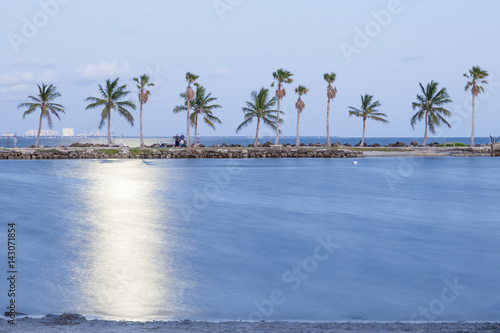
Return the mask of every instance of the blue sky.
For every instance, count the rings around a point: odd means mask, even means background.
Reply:
[[[54,130],[72,126],[78,134],[96,131],[100,120],[98,110],[85,111],[85,97],[97,96],[97,84],[120,76],[120,81],[129,85],[132,100],[138,101],[132,78],[147,72],[157,84],[144,111],[144,128],[146,136],[169,136],[186,131],[185,116],[171,113],[174,107],[182,103],[179,93],[186,89],[185,72],[190,71],[200,76],[199,83],[215,96],[223,108],[216,113],[223,123],[214,131],[201,124],[200,135],[235,135],[235,129],[243,119],[241,109],[253,90],[271,86],[273,71],[282,68],[292,71],[294,80],[283,103],[286,114],[283,135],[296,135],[296,117],[294,88],[301,83],[311,90],[304,98],[306,107],[301,117],[301,135],[325,135],[326,85],[322,77],[325,72],[336,72],[338,95],[332,105],[332,136],[361,137],[362,124],[360,119],[348,117],[347,106],[359,107],[361,94],[373,94],[382,104],[380,110],[388,115],[390,124],[371,122],[367,124],[367,136],[423,136],[424,129],[422,123],[413,130],[409,120],[413,113],[411,104],[419,90],[418,84],[434,80],[446,87],[454,102],[449,107],[454,115],[451,120],[453,128],[438,134],[444,136],[469,136],[471,128],[470,94],[464,91],[465,79],[462,74],[477,64],[491,73],[489,87],[479,103],[476,117],[476,136],[500,135],[500,41],[498,37],[500,2],[493,0],[443,0],[439,1],[407,0],[308,1],[294,0],[121,0],[40,0],[0,1],[0,134],[15,131],[21,134],[38,126],[38,118],[33,115],[24,119],[17,105],[36,92],[36,83],[54,83],[63,96],[58,101],[68,109],[61,121],[54,121]],[[114,134],[139,135],[139,113],[135,111],[136,126],[132,127],[116,116],[111,120]],[[254,126],[239,134],[254,135]],[[262,130],[260,135],[271,135],[270,130]]]

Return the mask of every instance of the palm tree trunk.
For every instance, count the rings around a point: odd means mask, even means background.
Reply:
[[[143,103],[141,100],[140,107],[140,148],[144,148],[145,144],[144,146],[143,131],[143,124],[142,119]]]
[[[472,129],[471,138],[471,142],[470,146],[473,147],[474,147],[474,137],[475,119],[475,97],[473,93],[472,106]]]
[[[428,125],[428,113],[426,110],[425,117],[425,130],[424,137],[423,146],[426,146],[427,145],[427,141]]]
[[[190,145],[190,102],[188,99],[187,104],[187,139],[187,146],[189,149]]]
[[[195,142],[194,143],[194,147],[197,147],[197,129],[198,117],[198,113],[196,113],[195,118],[195,127],[194,138]]]
[[[275,145],[278,145],[279,143],[279,132],[280,114],[280,98],[278,98],[277,105],[277,119],[276,130]],[[280,89],[279,87],[278,85],[278,89]]]
[[[364,147],[365,130],[366,124],[366,120],[367,119],[363,118],[363,131],[362,138],[361,142],[360,147]]]
[[[255,137],[254,146],[255,148],[258,144],[259,129],[260,123],[260,117],[257,117],[256,135]]]
[[[40,115],[39,126],[38,134],[37,135],[37,139],[35,147],[37,148],[39,147],[39,143],[41,132],[42,124],[42,120],[43,110]]]
[[[300,121],[300,112],[298,112],[297,115],[297,131],[296,142],[296,146],[297,148],[300,147],[299,129]]]
[[[330,105],[330,98],[328,98],[327,115],[327,147],[331,147],[330,132],[329,133],[330,128],[329,123]]]
[[[111,147],[111,134],[110,130],[111,132],[110,119],[110,115],[111,113],[109,109],[108,111],[108,146]]]

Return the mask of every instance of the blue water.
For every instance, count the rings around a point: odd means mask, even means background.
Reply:
[[[112,319],[181,319],[228,320],[243,319],[331,321],[360,319],[390,321],[425,320],[500,320],[500,234],[498,192],[500,187],[499,160],[495,158],[374,158],[358,160],[357,166],[350,160],[268,159],[246,160],[126,160],[0,161],[0,191],[1,213],[0,246],[6,255],[7,222],[15,222],[17,227],[18,311],[34,315],[69,312]],[[0,304],[7,304],[7,281],[3,278],[0,287]]]
[[[254,143],[254,137],[232,136],[213,136],[209,137],[201,137],[198,142],[208,146],[227,144],[238,144],[246,146]],[[68,146],[75,142],[107,144],[107,138],[58,138],[42,137],[40,140],[40,145],[51,147],[62,145]],[[409,145],[413,141],[423,144],[423,137],[388,137],[386,138],[366,138],[365,142],[369,145],[377,143],[382,145],[386,145],[400,141]],[[470,144],[470,137],[441,137],[437,138],[429,137],[427,143],[438,142],[438,143],[451,142],[460,142],[466,144]],[[123,144],[132,147],[137,147],[140,145],[139,138],[135,137],[114,137],[113,142],[117,144]],[[150,145],[163,142],[168,143],[174,142],[171,137],[148,137],[144,139],[146,145]],[[358,144],[362,138],[349,138],[331,137],[331,143],[338,142],[342,144],[348,143],[352,145]],[[36,138],[28,137],[18,137],[16,147],[24,147],[36,144]],[[307,144],[312,143],[326,143],[326,137],[314,136],[303,136],[300,141]],[[0,137],[0,147],[10,148],[14,147],[14,138]],[[287,144],[296,144],[296,136],[285,136],[280,138],[280,143]],[[486,144],[490,142],[490,138],[484,137],[477,137],[474,144]],[[263,137],[258,140],[262,144],[269,140],[273,144],[276,137]]]

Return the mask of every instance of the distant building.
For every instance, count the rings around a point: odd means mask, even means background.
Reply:
[[[63,128],[62,131],[62,136],[65,137],[74,137],[75,135],[74,128]]]
[[[59,136],[59,132],[58,131],[46,130],[41,130],[40,135],[42,137],[50,137]],[[36,130],[30,130],[25,132],[25,136],[30,137],[35,137],[38,135],[38,131]]]

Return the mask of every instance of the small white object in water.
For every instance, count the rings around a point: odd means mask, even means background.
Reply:
[[[354,161],[353,164],[356,165],[359,163],[356,161]]]

